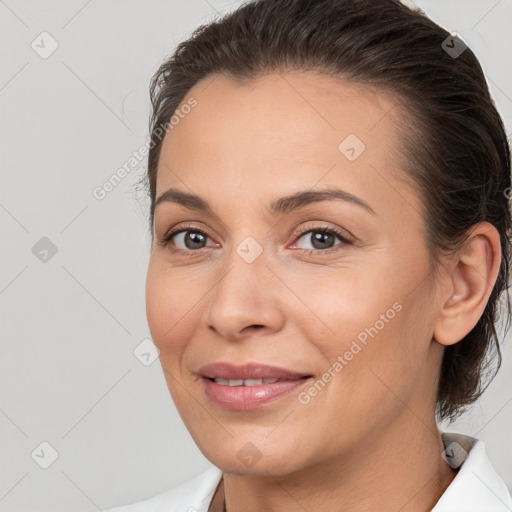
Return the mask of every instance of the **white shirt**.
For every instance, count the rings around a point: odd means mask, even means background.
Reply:
[[[460,469],[431,512],[512,512],[512,498],[504,482],[496,472],[488,459],[483,442],[466,435],[442,432],[442,436],[445,449],[443,457],[452,467]],[[128,505],[105,510],[104,512],[207,512],[213,496],[222,476],[222,471],[215,466],[191,479],[165,492],[144,500]]]

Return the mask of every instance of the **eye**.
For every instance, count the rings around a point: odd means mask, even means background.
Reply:
[[[351,240],[340,230],[333,227],[325,226],[307,226],[294,234],[298,248],[316,254],[329,252],[335,246],[351,244]],[[207,247],[206,242],[210,238],[208,234],[194,226],[182,226],[172,229],[163,236],[162,240],[156,242],[164,248],[172,242],[178,252],[199,252],[199,250]],[[312,249],[303,246],[302,239],[307,240],[308,238],[313,247]],[[220,244],[214,243],[209,247],[218,247]],[[338,239],[339,243],[334,242]]]
[[[200,230],[193,226],[181,226],[178,228],[172,229],[164,235],[163,239],[157,242],[157,243],[165,248],[172,241],[179,251],[195,251],[199,249],[203,249],[207,240],[209,237],[204,231]],[[218,246],[218,244],[214,244],[213,246]]]
[[[326,226],[316,226],[314,227],[308,226],[295,235],[297,238],[299,244],[301,239],[309,240],[309,242],[313,247],[312,249],[299,245],[300,248],[312,253],[330,252],[329,250],[336,246],[350,244],[351,242],[343,232],[335,228]],[[336,238],[341,241],[338,244],[334,243]]]

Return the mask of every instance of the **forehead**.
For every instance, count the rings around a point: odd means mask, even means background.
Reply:
[[[361,135],[372,130],[383,121],[382,129],[388,132],[393,116],[392,111],[398,100],[381,91],[315,72],[289,72],[281,74],[268,74],[243,85],[228,76],[220,75],[206,78],[196,84],[182,101],[177,110],[191,98],[195,98],[199,105],[180,124],[180,130],[173,128],[173,132],[188,135],[187,130],[194,121],[192,129],[218,127],[203,135],[203,139],[223,135],[227,129],[236,137],[235,128],[243,128],[246,133],[251,127],[254,133],[263,132],[269,137],[286,134],[289,141],[297,137],[302,141],[318,133],[340,131],[339,135],[348,129],[358,129]]]
[[[197,103],[164,138],[157,177],[157,196],[171,186],[180,185],[207,191],[213,186],[221,186],[226,195],[230,193],[239,194],[243,191],[271,193],[278,183],[282,192],[292,191],[301,186],[313,187],[319,180],[326,184],[344,185],[348,188],[375,187],[375,173],[390,173],[400,168],[397,100],[383,93],[322,74],[308,71],[266,75],[246,84],[241,84],[228,77],[220,75],[209,77],[196,84],[183,99],[182,106],[193,98]]]

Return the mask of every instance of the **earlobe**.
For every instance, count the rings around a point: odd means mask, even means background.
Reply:
[[[451,271],[447,272],[443,277],[446,282],[444,296],[439,297],[439,316],[434,331],[433,339],[442,345],[453,345],[465,337],[477,323],[484,311],[497,278],[501,262],[501,249],[499,232],[488,222],[481,222],[474,226],[463,246],[457,252],[450,266]]]

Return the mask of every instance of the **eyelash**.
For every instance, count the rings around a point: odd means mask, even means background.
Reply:
[[[352,241],[343,233],[338,229],[328,226],[313,226],[309,225],[298,232],[294,234],[294,241],[298,241],[303,235],[312,232],[328,233],[334,235],[340,239],[341,243],[331,248],[325,250],[305,249],[299,249],[309,254],[324,254],[333,252],[337,250],[336,248],[345,245],[352,244]],[[207,238],[210,238],[208,234],[192,225],[183,225],[175,229],[172,229],[163,236],[162,240],[158,241],[157,244],[163,247],[166,247],[174,236],[183,232],[192,231],[190,232],[198,233]],[[175,249],[176,252],[186,253],[190,256],[194,256],[194,253],[198,253],[202,250],[193,250]]]

